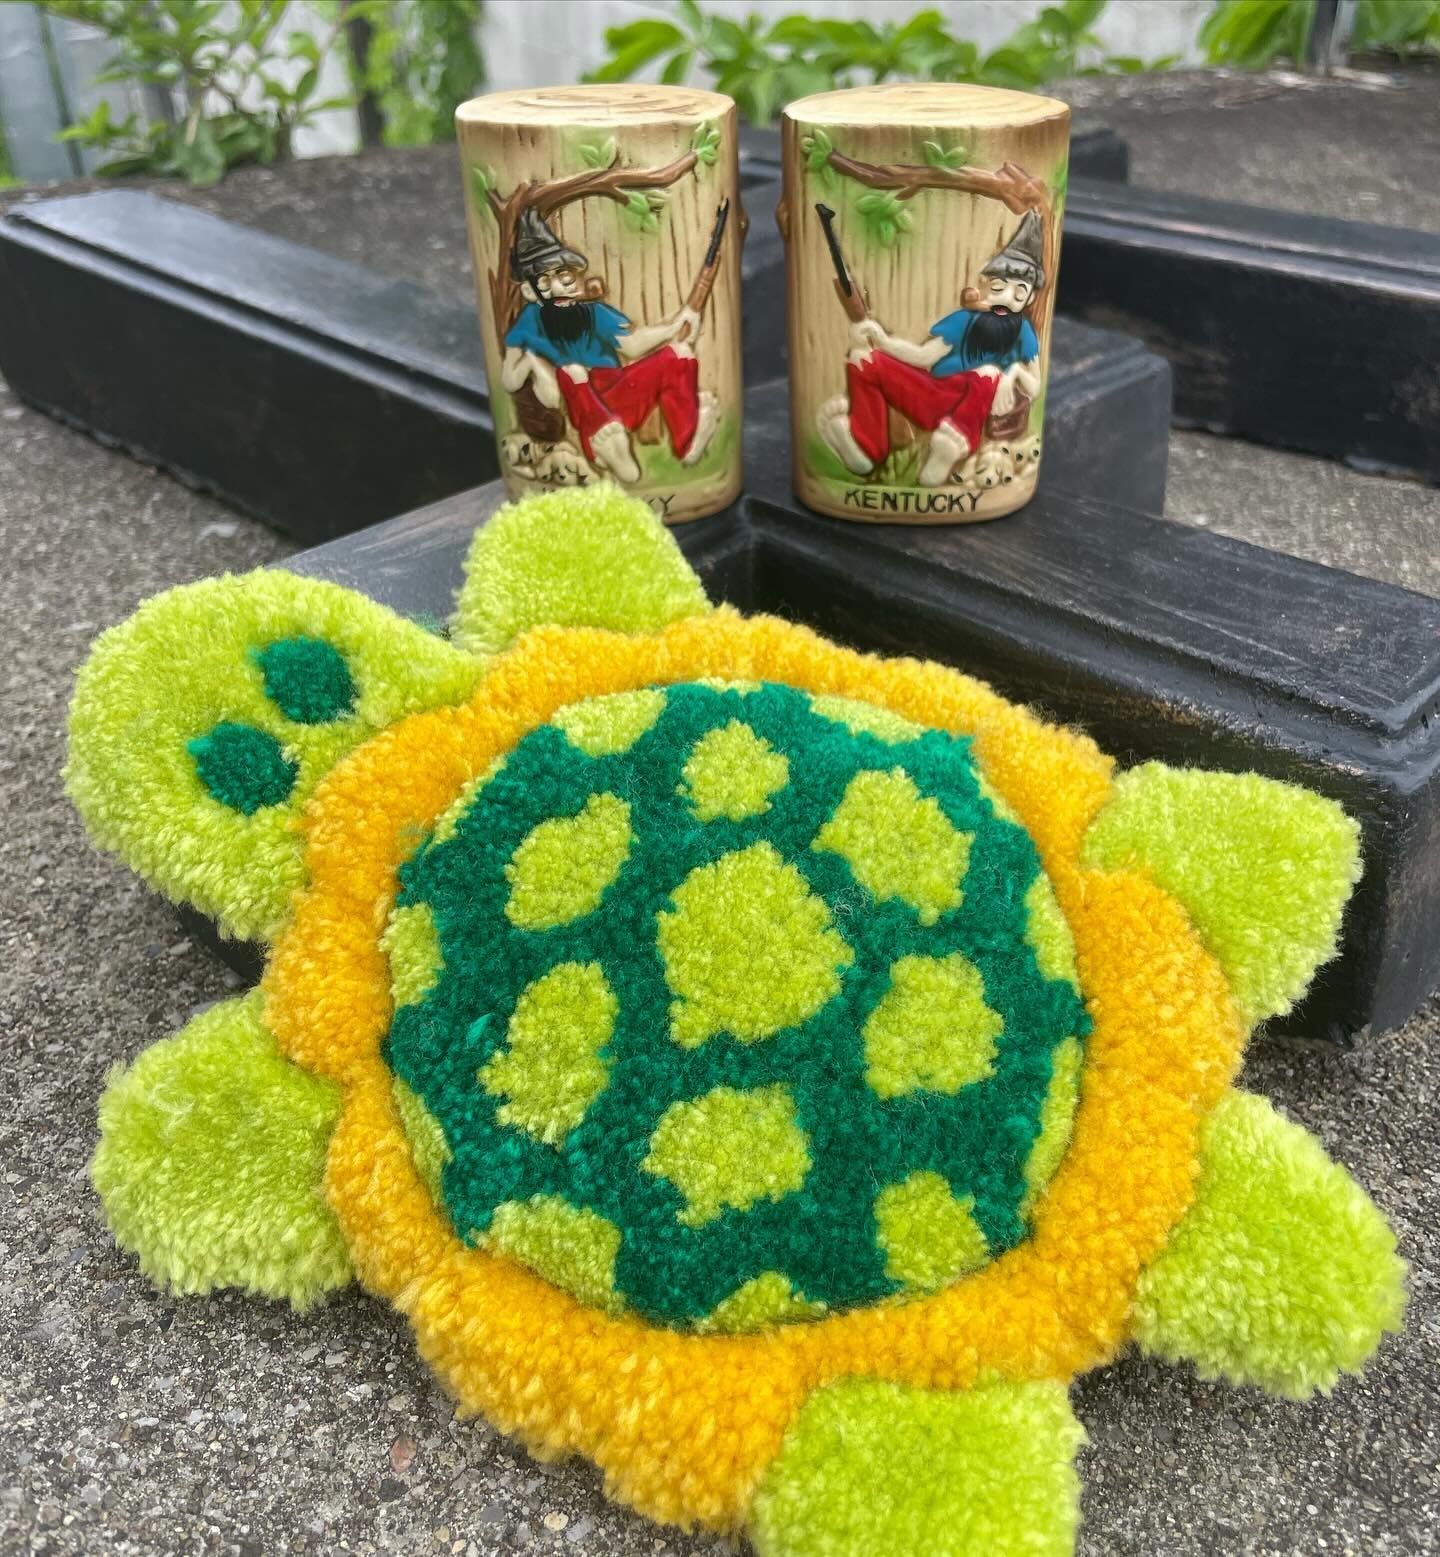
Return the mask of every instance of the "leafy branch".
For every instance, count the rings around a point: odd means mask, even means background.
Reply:
[[[276,39],[288,0],[235,0],[229,7],[213,1],[153,0],[142,6],[130,0],[51,0],[50,11],[100,29],[116,48],[97,78],[100,84],[125,81],[155,86],[180,97],[183,107],[174,120],[142,121],[136,113],[116,122],[103,100],[88,118],[64,131],[61,136],[115,154],[97,169],[103,175],[145,172],[180,174],[199,186],[216,183],[230,166],[247,161],[270,162],[289,155],[295,132],[327,109],[353,104],[353,96],[319,99],[318,88],[322,64],[341,39],[346,7],[340,5],[327,32],[318,39],[305,32],[293,32],[283,52]]]
[[[48,0],[47,10],[100,30],[114,47],[96,81],[156,87],[167,110],[151,120],[134,113],[119,121],[103,100],[87,118],[62,132],[62,137],[109,154],[97,171],[103,175],[143,173],[180,175],[198,185],[214,184],[230,167],[247,162],[269,163],[291,156],[295,135],[327,111],[378,100],[389,144],[413,144],[453,135],[453,109],[485,75],[473,34],[479,0],[431,0],[419,7],[396,0],[313,0],[309,9],[325,24],[318,32],[281,25],[290,19],[291,0]],[[331,58],[344,61],[350,90],[322,98],[320,80]],[[363,60],[355,44],[364,37]]]
[[[913,221],[903,204],[925,190],[941,190],[996,200],[1017,215],[1033,209],[1040,217],[1044,236],[1043,266],[1047,286],[1054,273],[1052,199],[1045,182],[1011,161],[993,170],[970,165],[964,148],[944,147],[936,141],[923,142],[924,164],[877,164],[854,159],[838,151],[823,130],[813,129],[801,138],[800,147],[809,170],[834,186],[835,177],[851,180],[868,191],[855,200],[855,208],[871,235],[884,246],[892,246],[903,232],[911,230]]]
[[[504,328],[519,310],[519,286],[509,274],[507,262],[522,211],[529,207],[545,220],[565,206],[584,198],[608,198],[623,207],[626,220],[639,232],[658,231],[658,217],[668,197],[662,192],[693,172],[703,159],[696,146],[664,165],[638,168],[618,164],[615,142],[611,139],[596,146],[578,148],[585,170],[558,179],[522,181],[507,197],[499,194],[493,170],[472,165],[469,170],[470,190],[478,205],[497,225],[497,252],[502,263],[488,275],[495,318]]]
[[[658,65],[662,83],[683,84],[697,65],[707,72],[715,89],[735,98],[744,117],[754,124],[767,125],[784,103],[813,92],[896,78],[979,83],[1033,89],[1062,76],[1165,67],[1168,58],[1147,67],[1143,61],[1107,55],[1093,28],[1107,0],[1060,0],[1020,27],[997,48],[983,55],[974,42],[951,34],[940,11],[925,8],[903,22],[814,18],[795,12],[769,24],[753,13],[743,22],[705,11],[697,0],[677,0],[674,21],[651,17],[606,31],[608,58],[586,78],[600,83],[627,80]]]
[[[721,137],[719,129],[715,124],[707,122],[698,125],[692,137],[691,146],[696,155],[698,162],[706,166],[713,166],[718,158]]]
[[[1261,70],[1284,57],[1301,66],[1307,62],[1316,16],[1316,0],[1218,0],[1201,28],[1198,41],[1209,63]],[[1351,15],[1349,45],[1352,51],[1373,50],[1396,54],[1440,50],[1440,0],[1358,0]]]
[[[484,87],[486,72],[476,33],[481,0],[426,0],[418,5],[409,0],[346,0],[346,30],[350,48],[352,82],[379,111],[382,143],[392,146],[426,145],[455,140],[454,110]],[[324,0],[324,4],[334,6],[338,0]]]

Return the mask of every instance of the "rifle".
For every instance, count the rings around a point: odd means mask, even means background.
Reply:
[[[710,296],[717,275],[721,245],[728,221],[730,203],[727,196],[717,208],[717,212],[710,240],[704,260],[686,300],[686,307],[697,314],[702,313]],[[682,342],[689,332],[687,324],[675,339]]]
[[[846,266],[833,225],[836,212],[825,203],[817,203],[815,207],[821,223],[836,274],[833,283],[841,304],[852,323],[858,323],[870,316],[866,301],[854,284]]]

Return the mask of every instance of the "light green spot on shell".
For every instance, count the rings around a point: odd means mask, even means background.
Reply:
[[[381,946],[390,964],[392,1001],[396,1008],[421,1002],[436,984],[443,968],[443,957],[433,913],[426,904],[395,907],[381,937]]]
[[[442,1174],[451,1153],[440,1124],[421,1099],[402,1079],[395,1077],[392,1082],[393,1094],[416,1170],[438,1206],[443,1204]]]
[[[1042,873],[1035,878],[1025,896],[1026,922],[1025,940],[1034,952],[1040,972],[1048,979],[1066,981],[1079,993],[1080,988],[1075,945],[1072,934],[1048,878]]]
[[[742,722],[732,719],[728,724],[708,731],[696,744],[683,768],[683,792],[687,792],[696,818],[706,822],[720,818],[736,821],[765,813],[770,807],[770,796],[785,786],[789,777],[789,760]]]
[[[765,1198],[776,1202],[802,1186],[811,1163],[807,1137],[796,1121],[794,1102],[787,1088],[777,1084],[745,1091],[719,1086],[695,1101],[672,1104],[661,1117],[642,1168],[673,1183],[687,1203],[677,1215],[682,1224],[695,1228],[715,1219],[727,1207],[744,1210]]]
[[[694,683],[717,691],[726,692],[734,692],[743,696],[760,691],[763,684],[758,680],[746,678],[730,680],[718,677],[698,677]]]
[[[1078,1038],[1070,1037],[1057,1046],[1052,1055],[1052,1077],[1041,1110],[1038,1132],[1024,1168],[1025,1190],[1020,1207],[1021,1215],[1027,1218],[1058,1167],[1069,1144],[1079,1096],[1080,1075],[1083,1063],[1083,1048]]]
[[[653,726],[665,707],[665,693],[654,689],[641,689],[583,700],[560,709],[552,720],[565,734],[571,745],[594,758],[625,752]]]
[[[779,1272],[767,1271],[745,1283],[715,1307],[707,1317],[699,1321],[695,1327],[699,1332],[742,1333],[757,1330],[770,1325],[817,1318],[825,1313],[825,1304],[807,1301],[797,1294],[790,1279]]]
[[[619,1005],[598,964],[561,963],[531,984],[522,992],[507,1028],[507,1045],[479,1069],[478,1078],[489,1094],[507,1099],[496,1111],[499,1122],[521,1128],[546,1144],[557,1145],[582,1119],[587,1108],[606,1087],[610,1066],[599,1054],[611,1037]]]
[[[891,1098],[922,1090],[951,1094],[990,1075],[1004,1019],[985,1002],[983,976],[974,963],[958,953],[942,958],[904,956],[892,966],[890,987],[866,1022],[863,1032],[869,1085],[881,1098]]]
[[[657,938],[673,1000],[670,1010],[672,1038],[684,1047],[694,1047],[723,1031],[748,1044],[809,1020],[840,990],[839,969],[852,961],[854,953],[832,926],[830,911],[822,899],[811,892],[797,868],[783,860],[772,844],[761,842],[693,870],[672,894],[673,909],[658,914]]]
[[[962,902],[961,884],[968,862],[973,835],[955,830],[934,798],[921,796],[912,779],[899,768],[887,772],[867,771],[853,777],[832,817],[821,828],[811,847],[836,853],[846,860],[857,880],[879,900],[899,898],[915,909],[922,925],[930,925]]]
[[[581,1304],[613,1314],[621,1311],[625,1305],[615,1289],[614,1270],[622,1235],[614,1223],[592,1211],[575,1207],[559,1196],[535,1195],[525,1202],[503,1202],[495,1212],[485,1241],[576,1298]]]
[[[974,1202],[971,1196],[957,1198],[942,1175],[922,1170],[881,1191],[874,1202],[878,1241],[886,1256],[886,1274],[914,1290],[932,1291],[985,1264],[989,1256],[985,1238],[973,1215]]]
[[[1023,826],[1016,812],[978,768],[975,771],[976,784],[981,794],[989,803],[997,816],[1018,825]]]
[[[519,845],[505,872],[511,888],[505,911],[510,922],[523,929],[541,930],[572,922],[593,912],[621,869],[632,845],[629,805],[617,796],[606,793],[591,796],[576,817],[548,819],[535,827]]]
[[[463,817],[469,810],[480,792],[503,768],[506,759],[502,756],[495,759],[484,772],[464,785],[457,797],[436,821],[432,834],[432,843],[441,844],[452,839]]]
[[[853,733],[867,733],[887,742],[898,743],[912,740],[923,734],[923,727],[885,708],[858,700],[832,695],[811,696],[811,705],[817,714],[843,725]]]

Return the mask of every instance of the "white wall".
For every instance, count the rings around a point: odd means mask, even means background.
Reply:
[[[573,81],[605,59],[605,29],[643,18],[670,18],[674,9],[669,0],[486,0],[482,36],[491,85],[497,89]],[[1039,14],[1047,0],[701,0],[707,11],[742,21],[752,12],[770,20],[798,11],[816,17],[901,21],[932,5],[944,14],[950,30],[988,50],[1001,43],[1017,26]],[[1174,53],[1198,63],[1195,39],[1213,0],[1111,0],[1096,30],[1109,53],[1153,59]],[[696,84],[708,84],[708,78],[697,68],[690,79]]]

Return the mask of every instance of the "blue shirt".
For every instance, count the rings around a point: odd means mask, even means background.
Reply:
[[[591,304],[592,325],[585,334],[561,346],[552,342],[543,329],[539,303],[531,302],[526,304],[505,337],[505,345],[528,351],[556,366],[576,364],[591,368],[620,366],[620,358],[615,344],[618,337],[629,332],[632,327],[627,317],[609,304],[597,301]]]
[[[932,326],[930,333],[942,339],[951,348],[931,370],[935,376],[947,376],[989,365],[1004,369],[1018,362],[1029,362],[1039,355],[1038,338],[1029,320],[1022,319],[1020,331],[1013,346],[1003,353],[982,352],[966,344],[971,324],[981,315],[976,310],[960,309],[948,315]]]

